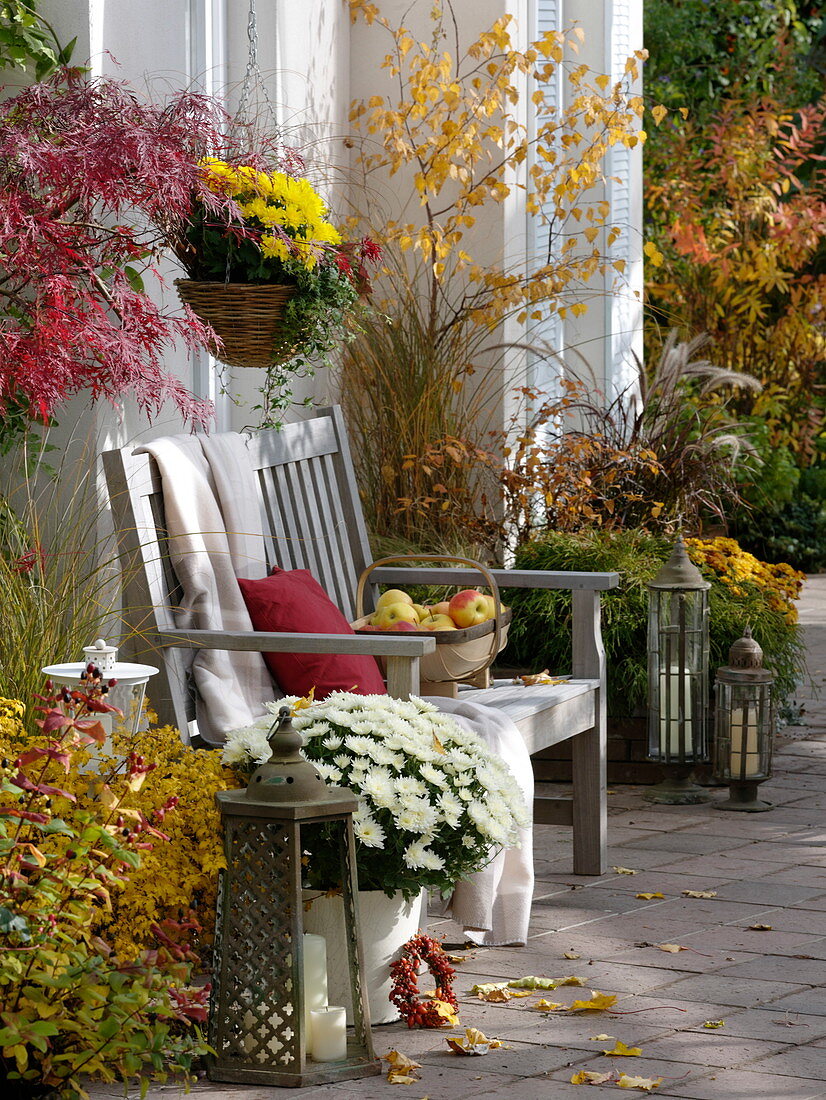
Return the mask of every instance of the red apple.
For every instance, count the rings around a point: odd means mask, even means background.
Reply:
[[[390,630],[395,632],[416,631],[419,629],[419,624],[400,619],[393,624],[390,628]]]
[[[488,620],[489,612],[487,598],[477,590],[463,590],[452,597],[449,603],[449,615],[458,628],[466,628],[480,624]]]
[[[430,615],[449,615],[449,601],[443,601],[429,608]]]

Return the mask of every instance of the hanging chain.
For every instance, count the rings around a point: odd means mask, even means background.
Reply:
[[[273,122],[277,129],[277,115],[268,94],[258,66],[258,37],[256,5],[255,0],[250,0],[247,28],[248,44],[248,56],[246,69],[236,117],[240,122],[255,121],[246,119],[246,114],[249,109],[254,83],[260,88],[264,102]]]

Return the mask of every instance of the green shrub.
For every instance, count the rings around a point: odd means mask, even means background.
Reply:
[[[645,704],[647,692],[647,581],[651,580],[668,556],[673,542],[641,531],[598,531],[575,533],[554,533],[522,547],[516,557],[516,568],[554,570],[617,571],[621,578],[619,588],[602,594],[603,635],[608,665],[608,710],[613,717],[630,714]],[[687,540],[690,555],[710,583],[710,671],[728,662],[728,649],[749,624],[764,653],[765,665],[775,674],[778,703],[790,696],[801,674],[803,651],[792,600],[797,594],[802,577],[788,566],[768,566],[745,553],[731,539]],[[558,591],[509,590],[507,598],[514,612],[509,643],[501,662],[564,673],[570,670],[571,593]]]

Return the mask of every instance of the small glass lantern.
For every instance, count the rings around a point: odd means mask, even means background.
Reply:
[[[678,804],[709,801],[711,795],[692,781],[692,766],[708,760],[708,590],[710,586],[690,560],[681,535],[668,560],[649,584],[648,655],[649,759],[665,765],[667,778],[644,794],[650,801]]]
[[[108,701],[122,711],[127,724],[131,725],[133,736],[138,732],[143,712],[143,702],[148,680],[159,671],[155,666],[118,661],[118,648],[109,645],[102,639],[98,639],[89,646],[83,647],[84,661],[45,666],[41,671],[57,684],[76,688],[90,663],[98,667],[105,681],[111,679],[116,681],[108,695]],[[95,717],[100,721],[107,735],[111,736],[113,716],[109,714],[100,714]]]
[[[729,784],[730,794],[727,800],[715,803],[716,809],[758,812],[773,809],[772,804],[757,799],[757,785],[770,777],[774,721],[772,694],[773,676],[762,665],[762,650],[747,627],[742,638],[735,642],[729,653],[729,664],[718,670],[715,684],[716,708],[714,747],[715,779]]]
[[[210,1004],[208,1076],[214,1081],[279,1086],[304,1086],[378,1075],[382,1067],[374,1055],[366,993],[362,986],[363,959],[358,927],[355,845],[352,817],[358,801],[350,790],[326,785],[316,768],[299,754],[303,737],[292,728],[289,707],[282,707],[268,739],[273,754],[252,776],[246,790],[219,792],[216,796],[223,823],[227,866],[221,880],[216,921],[215,975]],[[338,829],[345,939],[348,950],[354,1026],[350,1037],[346,1035],[344,1006],[326,1006],[326,971],[317,936],[303,935],[303,826],[322,822],[331,823]]]

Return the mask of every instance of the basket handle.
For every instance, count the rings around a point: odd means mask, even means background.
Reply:
[[[381,558],[364,569],[358,580],[356,595],[356,606],[357,618],[363,617],[364,613],[363,597],[366,584],[371,573],[378,567],[393,563],[408,562],[450,562],[467,566],[481,574],[485,581],[486,586],[490,588],[494,599],[494,636],[490,659],[474,671],[481,672],[490,665],[498,654],[501,640],[501,608],[498,583],[486,566],[479,562],[468,558],[445,555],[399,555]]]

